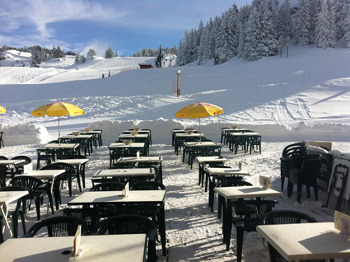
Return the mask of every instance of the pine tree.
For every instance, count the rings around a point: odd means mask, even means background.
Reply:
[[[86,59],[84,55],[81,55],[79,58],[79,62],[83,64],[84,63],[86,62]]]
[[[315,39],[315,43],[317,47],[322,48],[335,47],[336,45],[335,19],[334,15],[333,6],[332,7],[330,0],[325,0],[327,1],[322,2],[321,8],[321,12],[318,14],[316,24]]]
[[[310,1],[310,39],[311,43],[315,43],[316,28],[317,16],[321,11],[321,1],[324,1],[322,0],[312,0],[314,1]]]
[[[239,38],[239,12],[236,4],[234,4],[232,8],[229,9],[229,11],[227,19],[227,23],[228,45],[232,53],[232,56],[236,56],[238,54]]]
[[[177,57],[176,62],[178,66],[183,66],[184,64],[183,48],[183,44],[181,40],[180,40],[177,52]]]
[[[311,43],[311,36],[310,29],[311,31],[310,24],[310,8],[309,1],[307,0],[299,0],[299,9],[296,16],[295,40],[296,45],[298,45],[302,46],[307,45]]]
[[[285,1],[279,10],[279,24],[280,24],[279,28],[278,37],[279,39],[284,38],[291,38],[292,34],[292,25],[291,10],[289,0],[285,0]]]
[[[271,56],[275,55],[278,51],[278,42],[276,38],[276,33],[273,24],[272,19],[272,15],[269,9],[267,7],[263,15],[263,29],[264,47],[265,45],[263,56]]]
[[[32,65],[35,66],[41,63],[41,55],[40,55],[42,48],[40,46],[36,45],[37,46],[33,46],[31,50]]]
[[[227,61],[232,57],[233,57],[233,52],[231,46],[230,48],[229,40],[230,36],[229,35],[229,28],[228,24],[229,12],[224,12],[220,20],[221,21],[218,28],[217,37],[218,35],[216,47],[215,54],[219,59],[219,63],[223,63]]]
[[[206,51],[208,43],[207,40],[208,40],[209,30],[209,25],[208,22],[205,28],[204,26],[204,28],[201,35],[200,44],[198,50],[198,63],[199,65],[204,64],[208,61],[209,57],[206,56]]]
[[[346,47],[349,48],[350,48],[350,9],[349,7],[347,14],[347,16],[344,22],[344,27],[346,34],[345,32],[344,39],[346,43]]]
[[[75,58],[74,64],[78,64],[79,62],[79,55],[80,57],[79,53],[76,53]]]
[[[91,60],[93,60],[93,56],[97,55],[96,54],[95,50],[93,49],[89,49],[88,54],[87,52],[87,56],[90,56],[91,58]]]
[[[345,34],[345,20],[347,16],[347,15],[348,8],[344,0],[334,0],[333,4],[335,15],[336,35],[337,40],[340,40]]]
[[[114,53],[112,49],[110,48],[112,47],[110,47],[106,49],[105,52],[105,58],[113,58],[114,57]]]

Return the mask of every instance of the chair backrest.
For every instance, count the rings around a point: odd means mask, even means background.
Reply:
[[[33,225],[23,237],[32,237],[36,235],[42,228],[46,228],[48,236],[51,237],[70,236],[74,236],[78,227],[78,225],[82,225],[82,235],[85,235],[87,230],[87,226],[86,222],[82,219],[77,217],[71,216],[54,216],[56,217],[51,217],[43,220]]]
[[[51,165],[53,167],[57,167],[61,169],[64,169],[66,171],[66,175],[67,173],[69,174],[73,174],[75,173],[75,169],[73,165],[67,163],[61,162],[56,162]]]
[[[244,231],[250,232],[251,231],[256,231],[256,227],[259,223],[262,216],[266,213],[272,211],[272,209],[278,202],[275,200],[262,200],[258,199],[260,200],[248,200],[236,201],[232,202],[232,204],[236,209],[236,206],[240,209],[242,214],[243,214],[243,218],[241,217],[238,218],[239,221],[243,222],[242,226],[243,224]]]
[[[282,153],[282,157],[292,157],[296,156],[305,155],[306,153],[306,148],[305,143],[301,142],[302,143],[294,143],[289,145],[284,148]]]
[[[25,187],[27,191],[28,190],[30,196],[40,185],[45,184],[40,179],[26,175],[19,175],[21,176],[16,176],[11,180],[11,184],[14,186],[18,186]]]
[[[24,164],[26,165],[32,162],[32,161],[29,157],[25,156],[16,156],[10,159],[13,160],[25,160],[25,163]]]
[[[139,215],[132,214],[128,215],[121,215],[113,216],[109,218],[102,221],[99,225],[97,231],[97,235],[103,235],[107,233],[110,235],[113,234],[138,234],[143,233],[147,234],[148,238],[148,261],[156,261],[156,247],[155,243],[156,235],[156,229],[154,224],[151,220],[146,217]]]
[[[8,158],[4,156],[0,156],[0,160],[8,160]]]
[[[309,223],[313,223],[318,221],[313,217],[301,212],[293,210],[274,210],[265,214],[261,219],[259,223],[259,224],[263,225],[280,224],[285,224],[302,223],[304,222]]]
[[[84,208],[67,208],[63,209],[63,212],[64,216],[70,216],[77,217],[84,220],[86,222],[87,226],[87,234],[92,234],[94,230],[95,230],[98,223],[98,209],[94,208],[82,207]]]
[[[320,169],[322,165],[322,159],[320,154],[309,154],[304,157],[303,160],[301,170],[302,168],[302,174],[304,178],[306,176],[311,177],[316,177],[319,175]]]
[[[91,191],[119,191],[124,189],[125,188],[125,184],[117,182],[107,182],[99,184],[98,184],[94,186],[89,190]]]
[[[165,190],[165,186],[161,183],[156,181],[139,181],[141,182],[136,182],[132,185],[131,190]]]

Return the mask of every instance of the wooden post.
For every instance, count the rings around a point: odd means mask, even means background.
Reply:
[[[177,96],[180,96],[180,89],[181,75],[181,70],[179,70],[177,74]]]

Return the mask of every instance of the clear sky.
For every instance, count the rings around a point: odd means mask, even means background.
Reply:
[[[104,51],[110,47],[119,54],[128,56],[136,53],[138,49],[149,48],[155,49],[160,45],[164,47],[178,46],[179,41],[183,39],[185,30],[189,30],[198,26],[200,19],[205,24],[211,18],[219,16],[236,2],[238,7],[253,2],[249,0],[99,0],[0,0],[0,45],[19,47],[38,45],[51,49],[53,45],[58,46],[65,51],[81,52],[85,56],[89,48],[95,49],[98,56],[104,56]]]

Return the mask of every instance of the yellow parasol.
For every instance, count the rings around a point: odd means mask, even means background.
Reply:
[[[78,115],[83,115],[85,111],[76,106],[72,104],[63,102],[52,102],[54,103],[47,104],[40,107],[32,111],[32,116],[39,117],[46,116],[44,115],[53,116],[57,116],[58,118],[58,126],[59,144],[60,142],[60,126],[59,117],[61,116],[65,116],[69,115],[73,116]]]
[[[180,118],[188,118],[193,119],[198,118],[199,120],[199,133],[201,133],[200,128],[200,118],[204,118],[210,116],[214,116],[219,115],[224,113],[223,109],[215,105],[207,103],[202,103],[198,102],[198,103],[188,105],[179,110],[175,115],[175,117]]]
[[[0,106],[0,114],[4,114],[6,111],[6,109]]]

